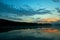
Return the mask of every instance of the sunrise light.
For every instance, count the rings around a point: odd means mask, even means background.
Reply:
[[[56,22],[60,20],[60,18],[44,18],[46,19],[42,19],[39,23],[47,23]]]
[[[60,31],[58,29],[48,28],[42,28],[42,31],[45,32],[51,32],[49,33],[53,32],[51,33],[58,32]]]

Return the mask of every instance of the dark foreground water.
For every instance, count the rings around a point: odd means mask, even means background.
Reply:
[[[59,32],[52,32],[52,33],[49,33],[49,32],[43,32],[40,28],[35,28],[35,29],[17,29],[17,30],[11,30],[12,31],[2,32],[0,33],[0,40],[60,40],[60,31]],[[56,28],[59,29],[59,27],[55,27]],[[54,27],[53,27],[54,28]]]

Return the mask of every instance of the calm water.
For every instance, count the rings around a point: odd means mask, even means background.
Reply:
[[[58,32],[51,33],[47,32],[43,32],[40,28],[36,28],[28,29],[30,28],[26,29],[18,29],[20,28],[15,29],[13,27],[11,28],[13,29],[15,30],[13,30],[6,32],[1,32],[0,35],[0,40],[60,40],[60,31]],[[59,26],[53,26],[50,28],[55,28],[59,30]],[[5,30],[4,28],[3,30]],[[10,28],[9,27],[9,29],[10,29]]]

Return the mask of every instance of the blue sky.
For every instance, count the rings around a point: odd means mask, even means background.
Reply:
[[[1,0],[0,3],[1,1],[0,5],[1,3],[0,8],[0,18],[7,19],[15,21],[24,22],[36,22],[46,18],[60,18],[59,14],[60,16],[60,0]]]
[[[59,7],[60,7],[60,2],[54,2],[51,0],[2,0],[2,2],[7,3],[5,4],[11,5],[16,8],[19,9],[21,6],[26,5],[30,5],[34,10],[35,8],[35,10],[40,8],[41,7],[46,8],[46,7],[50,9],[50,8],[54,7],[52,8]],[[57,1],[58,1],[59,0],[57,0]]]

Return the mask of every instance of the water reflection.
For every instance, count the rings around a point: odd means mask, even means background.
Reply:
[[[60,40],[59,36],[60,38],[60,31],[57,30],[59,29],[53,29],[52,27],[50,28],[38,28],[32,29],[34,28],[30,29],[29,28],[27,29],[21,29],[13,30],[6,32],[0,33],[0,40]]]

